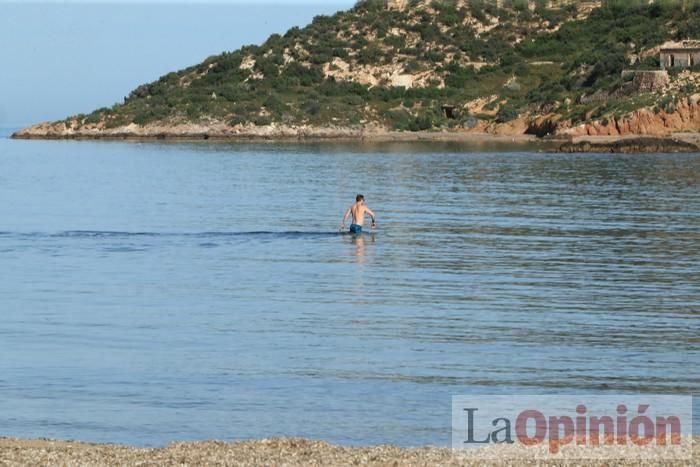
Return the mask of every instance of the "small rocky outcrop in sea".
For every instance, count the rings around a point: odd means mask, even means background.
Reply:
[[[629,138],[605,142],[599,142],[587,140],[575,142],[571,141],[563,144],[554,152],[571,153],[668,153],[691,152],[700,152],[700,146],[689,142],[671,138],[643,137]]]

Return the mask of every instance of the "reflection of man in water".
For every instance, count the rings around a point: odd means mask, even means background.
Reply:
[[[355,251],[354,253],[358,262],[360,263],[364,263],[365,249],[365,241],[364,236],[360,235],[354,236],[352,238],[352,243],[355,247]]]
[[[368,250],[372,250],[367,248],[371,244],[375,243],[375,237],[373,233],[366,235],[359,235],[341,236],[342,241],[347,244],[352,245],[354,248],[352,252],[356,263],[363,264],[366,262]]]
[[[376,227],[376,219],[374,214],[364,203],[364,196],[359,193],[356,197],[356,203],[351,206],[346,212],[343,218],[340,229],[345,230],[345,223],[352,214],[352,222],[349,231],[354,234],[358,234],[362,233],[362,229],[365,214],[368,214],[372,220],[372,228]]]

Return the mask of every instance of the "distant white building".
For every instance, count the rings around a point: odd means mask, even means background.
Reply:
[[[673,68],[689,68],[700,64],[700,41],[696,40],[685,40],[687,41],[674,42],[670,41],[663,44],[660,49],[660,63],[662,69]]]

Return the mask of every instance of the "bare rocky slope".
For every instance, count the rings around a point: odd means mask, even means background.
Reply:
[[[620,116],[588,121],[576,124],[572,124],[571,120],[562,120],[560,115],[556,114],[539,116],[529,120],[529,127],[527,131],[539,134],[551,133],[555,135],[571,137],[592,136],[625,136],[636,135],[667,136],[675,133],[696,132],[700,129],[700,93],[692,96],[679,98],[671,110],[664,110],[650,107],[646,107],[632,111]]]

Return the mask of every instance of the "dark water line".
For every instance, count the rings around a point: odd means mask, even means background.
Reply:
[[[282,238],[303,238],[326,237],[349,236],[354,235],[346,231],[256,231],[234,232],[129,232],[107,231],[79,231],[67,231],[55,233],[33,232],[0,232],[0,237],[31,238],[39,239],[44,238],[76,238],[74,239],[147,237],[160,238],[206,238],[219,237],[223,238],[232,237],[249,237],[254,238],[259,237]],[[376,235],[374,231],[366,231],[363,235]]]

